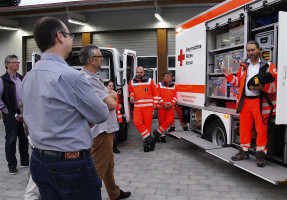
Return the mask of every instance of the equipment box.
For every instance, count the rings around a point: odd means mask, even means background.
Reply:
[[[229,47],[230,45],[230,34],[228,31],[227,33],[221,34],[216,36],[216,48],[220,48]]]
[[[268,31],[256,34],[255,36],[255,40],[258,42],[259,46],[259,47],[263,48],[261,47],[267,47],[273,45],[274,45],[274,31],[272,30],[270,31]]]
[[[271,48],[265,48],[267,49],[262,49],[262,51],[261,52],[264,59],[270,62],[273,62],[273,53]]]
[[[219,54],[215,55],[215,60],[214,64],[215,62],[213,73],[219,73],[223,72],[221,70],[222,67],[224,67],[228,68],[228,54],[226,53],[222,53],[224,54]]]
[[[235,73],[239,70],[240,64],[243,60],[244,59],[243,56],[243,50],[239,50],[231,52],[229,54],[229,60],[228,58],[229,62],[228,61],[229,65],[228,65],[230,69],[233,72],[231,73]]]
[[[237,27],[232,29],[230,29],[229,33],[230,31],[230,38],[231,46],[240,45],[238,44],[243,44],[244,42],[244,26],[239,26],[241,27]]]
[[[221,96],[226,97],[226,81],[225,77],[211,77],[212,82],[211,93],[212,96]]]
[[[232,97],[236,98],[238,96],[239,92],[239,87],[235,86],[231,86],[227,88],[229,88],[229,97]]]

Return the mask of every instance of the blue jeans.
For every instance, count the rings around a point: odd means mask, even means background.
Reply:
[[[29,162],[28,143],[28,139],[24,132],[23,123],[16,120],[17,119],[13,116],[8,114],[2,113],[3,117],[3,121],[5,128],[6,135],[5,136],[5,147],[6,159],[8,163],[9,168],[18,166],[17,165],[16,152],[16,150],[17,136],[19,140],[19,146],[20,160],[21,164],[28,164]]]
[[[102,182],[98,177],[95,169],[92,157],[89,155],[84,155],[83,157],[75,159],[66,159],[59,156],[55,156],[45,155],[34,150],[33,150],[31,158],[30,167],[32,177],[34,181],[38,187],[40,192],[41,200],[101,200],[101,190]]]

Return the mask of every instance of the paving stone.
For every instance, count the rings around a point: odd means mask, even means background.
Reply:
[[[186,141],[177,139],[172,137],[167,137],[167,144],[157,143],[154,152],[143,153],[142,139],[135,127],[131,124],[129,128],[128,139],[124,142],[119,142],[118,146],[122,153],[115,155],[115,167],[114,172],[117,185],[124,191],[130,191],[132,194],[128,200],[223,200],[253,200],[257,199],[264,200],[285,200],[287,195],[287,185],[275,186],[242,170],[232,166],[217,158],[210,155]],[[28,168],[18,167],[19,174],[13,176],[9,175],[4,151],[5,135],[2,120],[0,120],[0,200],[22,200],[28,179]],[[102,194],[103,200],[109,199],[103,183]],[[157,127],[157,120],[153,120],[153,128]],[[19,153],[17,149],[16,157],[19,161]],[[178,128],[179,126],[178,119],[176,121]]]

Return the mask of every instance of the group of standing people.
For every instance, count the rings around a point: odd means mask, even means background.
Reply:
[[[265,156],[267,152],[267,130],[268,126],[276,112],[277,69],[273,63],[267,61],[261,56],[259,44],[255,41],[249,41],[246,46],[247,56],[246,60],[240,64],[239,71],[233,76],[231,70],[223,66],[222,71],[230,85],[239,86],[239,94],[236,108],[236,112],[241,114],[239,115],[240,127],[240,144],[239,153],[231,157],[232,161],[237,161],[245,159],[249,159],[249,149],[251,145],[252,133],[255,128],[257,134],[256,139],[256,163],[258,167],[263,167],[266,165]],[[172,75],[169,71],[163,72],[163,80],[156,85],[152,79],[145,76],[143,67],[139,66],[137,69],[135,78],[131,80],[129,87],[130,95],[130,102],[134,104],[134,123],[143,138],[143,142],[144,152],[154,151],[155,146],[155,142],[166,142],[165,132],[169,126],[172,132],[173,131],[174,111],[175,104],[177,100],[176,93],[176,86],[172,81]],[[153,137],[151,133],[151,127],[154,108],[158,108],[158,114],[159,128],[153,131]],[[188,130],[187,126],[184,130]]]
[[[130,98],[130,102],[134,104],[134,108],[133,119],[134,124],[140,133],[143,139],[143,148],[145,152],[153,151],[155,147],[155,143],[158,142],[166,143],[165,131],[171,126],[174,121],[174,106],[177,101],[176,92],[176,86],[172,80],[172,74],[169,70],[163,73],[163,80],[156,85],[153,80],[145,75],[144,68],[140,65],[136,70],[136,75],[130,82],[129,86]],[[153,131],[153,136],[151,130],[152,120],[155,107],[158,111],[159,128]]]
[[[0,106],[6,131],[5,152],[10,174],[17,174],[16,146],[17,136],[19,141],[20,162],[22,166],[30,166],[32,177],[39,189],[41,200],[90,200],[101,200],[102,179],[111,200],[128,198],[132,193],[123,191],[115,184],[114,173],[114,159],[113,150],[115,134],[118,129],[116,106],[117,107],[117,93],[111,88],[104,86],[96,72],[100,69],[103,56],[98,47],[90,44],[83,47],[78,55],[83,66],[81,72],[71,68],[65,61],[72,49],[72,43],[74,35],[70,33],[66,25],[58,19],[51,17],[45,17],[38,20],[34,29],[34,37],[38,46],[43,53],[41,59],[24,79],[18,72],[20,66],[16,55],[8,55],[5,60],[6,73],[0,78]],[[257,167],[264,167],[267,141],[267,125],[271,117],[275,112],[277,71],[275,65],[264,60],[260,55],[259,44],[251,40],[247,45],[248,59],[242,63],[235,77],[229,69],[223,68],[227,81],[234,85],[238,85],[240,89],[237,110],[240,114],[240,140],[241,146],[238,154],[234,155],[231,160],[236,161],[249,158],[249,151],[251,140],[251,133],[254,125],[257,132]],[[176,86],[172,80],[172,73],[168,71],[163,73],[163,80],[156,85],[152,79],[145,76],[144,68],[140,66],[136,70],[136,75],[129,83],[130,102],[134,104],[134,123],[143,138],[144,152],[154,151],[156,141],[166,143],[165,131],[174,123],[175,105],[177,101],[176,92]],[[248,84],[250,79],[261,73],[268,73],[275,77],[273,81],[255,86]],[[32,154],[29,164],[28,139],[24,132],[23,118],[28,127],[32,146]],[[153,112],[156,107],[158,111],[159,128],[151,132]],[[23,114],[20,110],[20,100],[23,105]],[[274,103],[271,107],[269,102]]]

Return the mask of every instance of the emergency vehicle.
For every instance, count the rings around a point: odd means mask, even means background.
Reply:
[[[273,184],[278,185],[287,181],[287,135],[286,131],[287,117],[287,55],[287,0],[226,0],[220,4],[192,18],[177,26],[176,31],[176,82],[178,90],[178,104],[183,106],[184,121],[189,122],[189,132],[173,132],[172,135],[190,142],[203,149],[208,153],[261,178]],[[239,89],[227,83],[220,67],[224,66],[230,68],[235,75],[238,70],[240,62],[246,58],[246,43],[250,40],[256,40],[262,49],[262,53],[265,59],[272,62],[277,66],[278,72],[277,99],[276,116],[273,123],[269,125],[268,131],[267,156],[267,165],[261,169],[255,165],[255,156],[251,156],[249,160],[232,161],[231,157],[239,151],[235,148],[240,145],[239,136],[239,114],[236,113],[235,108]],[[252,143],[251,154],[255,155],[255,139]],[[254,131],[254,139],[256,136],[256,131]]]
[[[118,96],[119,107],[122,115],[123,123],[120,123],[118,138],[118,140],[123,141],[127,140],[128,128],[129,123],[131,120],[131,114],[130,107],[128,86],[129,82],[135,75],[137,64],[136,52],[131,50],[125,49],[122,56],[117,49],[113,48],[103,47],[99,47],[103,56],[102,66],[98,73],[103,82],[109,81],[113,81],[117,92]],[[79,60],[79,56],[78,55],[81,47],[73,47],[70,57],[66,60],[68,64],[72,67],[77,70],[81,70],[82,65]],[[40,59],[41,53],[42,52],[34,51],[32,57],[32,62],[33,64]]]

